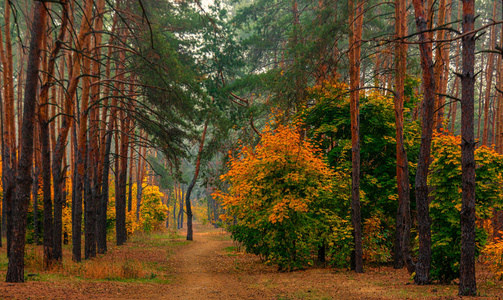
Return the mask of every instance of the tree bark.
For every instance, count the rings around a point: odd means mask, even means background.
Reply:
[[[462,140],[461,148],[462,154],[462,206],[460,214],[461,232],[461,247],[460,272],[459,295],[476,295],[475,260],[475,170],[474,150],[475,148],[474,129],[474,96],[475,74],[474,70],[475,58],[475,34],[470,34],[462,37],[462,72],[461,76],[462,94],[461,100],[462,114],[461,130]],[[463,8],[463,15],[462,22],[463,34],[474,30],[475,12],[475,7],[474,0],[462,0]]]
[[[196,183],[198,176],[200,168],[201,158],[202,154],[207,131],[208,124],[208,120],[206,120],[203,131],[198,152],[195,169],[195,172],[192,180],[187,189],[185,200],[186,204],[187,222],[187,240],[193,241],[193,233],[192,220],[193,216],[191,206],[190,199],[191,193]]]
[[[130,158],[129,156],[130,162],[129,168],[128,183],[128,196],[127,207],[127,211],[130,212],[132,211],[132,201],[133,197],[132,194],[133,180],[133,176],[134,156],[134,146],[132,142],[129,148],[130,148]]]
[[[483,129],[482,140],[482,145],[489,146],[489,126],[488,128],[489,120],[489,110],[491,99],[492,83],[493,75],[494,53],[490,52],[488,55],[488,61],[486,71],[486,87],[484,101]],[[493,48],[496,43],[496,26],[492,26],[490,30],[490,50],[495,51]],[[496,6],[497,0],[494,0],[493,9],[493,20],[497,19],[496,18]]]
[[[441,130],[443,127],[443,116],[444,112],[443,105],[446,98],[442,95],[445,94],[445,88],[447,81],[445,81],[445,87],[444,84],[444,70],[446,61],[445,60],[445,49],[446,45],[443,42],[437,43],[435,59],[435,67],[434,67],[436,87],[436,92],[437,92],[435,104],[436,118],[434,119],[435,125],[436,130]],[[446,0],[440,0],[438,10],[438,18],[437,27],[444,26],[445,22],[446,6]],[[440,29],[437,33],[437,40],[443,40],[445,37],[445,31]]]
[[[103,254],[107,252],[107,242],[106,238],[107,228],[107,212],[109,193],[109,182],[110,160],[110,156],[112,140],[112,133],[110,130],[107,136],[106,134],[105,153],[103,167],[103,176],[102,187],[99,206],[97,216],[97,251],[99,254]]]
[[[431,37],[426,33],[427,29],[427,22],[425,12],[424,3],[420,0],[412,0],[415,12],[416,26],[419,33],[419,46],[420,52],[424,95],[421,112],[422,118],[422,127],[421,142],[416,175],[416,201],[418,225],[419,247],[418,260],[416,264],[416,275],[414,278],[416,284],[422,285],[430,283],[429,274],[431,262],[431,221],[429,215],[429,207],[427,179],[430,162],[431,144],[433,129],[435,90],[434,65],[432,57],[432,52]]]
[[[77,172],[76,181],[74,183],[72,207],[72,259],[76,262],[81,262],[82,244],[82,233],[81,229],[82,219],[82,209],[84,189],[84,179],[87,175],[86,160],[88,151],[87,146],[88,121],[90,85],[90,80],[88,76],[83,78],[82,89],[82,93],[80,106],[79,127],[77,141],[76,161],[75,162]],[[90,61],[88,57],[83,57],[82,69],[84,74],[90,74],[90,69],[89,67]],[[84,49],[89,49],[89,44],[88,42],[84,45]],[[86,218],[85,226],[86,232],[89,225]],[[85,255],[87,259],[88,254],[86,250]]]
[[[452,112],[450,112],[450,122],[451,127],[450,129],[452,134],[455,134],[455,127],[457,116],[457,101],[453,101],[451,107]],[[453,89],[455,93],[454,95],[457,99],[459,92],[459,81],[460,81],[458,76],[457,75],[454,79]],[[459,67],[460,45],[458,40],[457,45],[459,47],[455,47],[458,49],[457,52],[455,63],[455,68],[456,72],[459,72]]]
[[[81,71],[82,52],[87,42],[91,28],[90,22],[92,14],[92,0],[86,0],[84,4],[83,18],[78,36],[75,45],[76,49],[73,55],[71,64],[71,76],[65,96],[65,115],[62,119],[61,126],[53,154],[52,164],[52,168],[54,187],[54,204],[53,255],[54,260],[62,261],[62,212],[64,201],[63,185],[66,174],[66,166],[62,167],[67,142],[68,134],[73,122],[73,100],[76,94]]]
[[[126,113],[122,110],[120,111],[121,127],[120,156],[119,157],[118,182],[118,186],[116,186],[116,231],[117,245],[125,244],[127,239],[126,220],[126,193],[127,171],[128,154],[129,144],[129,117],[124,114]]]
[[[353,1],[349,0],[349,20],[350,28],[349,43],[351,50],[349,51],[350,71],[350,99],[351,121],[352,145],[352,200],[351,204],[352,220],[354,240],[354,270],[358,273],[363,273],[363,254],[362,241],[361,222],[360,199],[360,191],[359,187],[360,181],[360,156],[359,133],[359,97],[360,75],[360,63],[361,41],[363,17],[363,2],[359,1],[355,10]]]
[[[51,156],[50,141],[51,133],[49,129],[49,104],[48,99],[49,91],[52,86],[55,69],[56,60],[62,47],[66,34],[68,22],[68,1],[61,2],[62,8],[61,27],[50,56],[46,72],[47,72],[46,80],[42,86],[40,92],[39,123],[42,160],[42,178],[43,194],[44,216],[44,235],[43,239],[44,251],[44,268],[49,270],[53,261],[52,251],[53,219],[52,213],[51,176]]]
[[[10,33],[10,5],[9,1],[5,1],[4,17],[5,25],[5,51],[3,47],[3,40],[0,29],[0,57],[2,61],[3,69],[3,87],[4,91],[3,98],[4,102],[3,113],[3,126],[2,143],[3,147],[2,160],[2,180],[4,193],[3,194],[3,218],[5,221],[5,226],[7,242],[7,257],[10,253],[12,237],[12,202],[15,197],[16,189],[17,163],[17,155],[15,129],[14,87],[12,71],[13,66],[12,51],[12,47]]]
[[[43,39],[43,34],[45,27],[47,12],[43,2],[35,2],[34,20],[32,26],[32,34],[28,59],[24,100],[22,131],[20,147],[18,170],[19,172],[16,181],[17,189],[12,218],[13,223],[12,242],[10,253],[6,278],[6,282],[24,282],[24,265],[25,243],[27,216],[32,181],[31,174],[31,170],[33,163],[33,136],[37,98],[38,79],[41,43]]]
[[[143,187],[142,185],[144,177],[145,161],[144,156],[145,158],[145,151],[146,151],[145,147],[140,147],[139,154],[140,154],[138,159],[137,176],[136,180],[137,184],[137,199],[136,216],[136,220],[138,221],[140,220],[141,204],[142,193]],[[147,133],[145,137],[146,139],[147,137]]]
[[[394,101],[396,133],[396,154],[397,164],[396,168],[397,178],[397,183],[399,202],[397,214],[397,227],[395,246],[394,268],[398,269],[403,267],[404,262],[410,274],[416,270],[410,255],[410,229],[411,225],[410,206],[410,192],[408,162],[407,155],[404,144],[404,134],[403,130],[404,120],[404,83],[406,75],[406,68],[407,44],[398,42],[395,45],[395,65],[396,69],[395,82],[396,91]],[[395,30],[397,40],[407,35],[406,10],[406,5],[405,1],[395,0]]]

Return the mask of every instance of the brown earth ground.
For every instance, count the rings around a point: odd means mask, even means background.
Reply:
[[[22,284],[0,283],[0,299],[458,299],[456,285],[440,285],[416,286],[410,283],[409,276],[405,270],[395,270],[389,267],[367,268],[365,274],[356,274],[350,271],[316,267],[302,271],[278,273],[275,267],[265,265],[255,256],[239,252],[227,233],[222,230],[196,224],[193,243],[184,241],[183,231],[159,234],[134,236],[125,246],[111,248],[106,255],[78,264],[66,261],[71,257],[67,247],[64,265],[51,271],[41,271],[41,247],[31,247],[27,248],[27,282]],[[484,268],[480,267],[478,272],[479,296],[475,299],[503,299],[503,282],[494,280]],[[5,246],[0,251],[0,278],[5,278],[6,268]]]

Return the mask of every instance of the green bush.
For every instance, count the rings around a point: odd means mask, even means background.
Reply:
[[[459,262],[461,250],[461,238],[460,213],[462,204],[461,175],[461,138],[450,135],[439,134],[434,137],[432,145],[433,160],[430,167],[429,185],[431,186],[433,199],[430,205],[430,214],[432,222],[432,260],[431,279],[444,283],[448,283],[459,277]],[[484,220],[491,217],[493,207],[500,207],[503,199],[500,187],[503,182],[502,176],[503,170],[503,157],[487,147],[480,147],[475,151],[476,169],[476,211],[477,219]],[[476,257],[479,255],[486,242],[487,234],[483,228],[476,227]]]

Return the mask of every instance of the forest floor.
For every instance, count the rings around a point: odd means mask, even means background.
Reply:
[[[287,272],[277,272],[276,267],[264,265],[256,256],[243,253],[223,230],[196,224],[193,243],[184,240],[184,231],[149,235],[136,235],[125,245],[120,247],[112,246],[106,255],[78,264],[69,261],[70,248],[65,248],[65,261],[63,266],[50,271],[41,271],[41,247],[27,247],[27,282],[20,284],[0,282],[0,299],[457,299],[457,285],[440,285],[418,286],[412,284],[405,269],[395,270],[389,267],[369,268],[361,275],[350,271],[320,267],[314,267],[303,271]],[[478,275],[479,299],[503,299],[503,282],[494,280],[488,272],[481,265]],[[5,278],[7,263],[4,246],[0,251],[0,278]]]

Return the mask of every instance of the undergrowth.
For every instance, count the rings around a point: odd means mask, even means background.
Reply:
[[[94,258],[77,262],[71,261],[71,247],[63,247],[63,261],[48,270],[43,269],[43,247],[31,244],[26,246],[25,259],[25,276],[27,281],[79,281],[84,280],[99,281],[103,280],[108,281],[169,283],[172,279],[168,273],[169,268],[167,263],[170,255],[176,247],[187,243],[179,240],[180,236],[174,232],[166,230],[166,231],[149,234],[140,233],[133,235],[125,245],[119,247],[109,243],[109,248],[107,253],[103,255],[99,254]],[[6,274],[8,261],[5,251],[0,251],[0,274]]]

